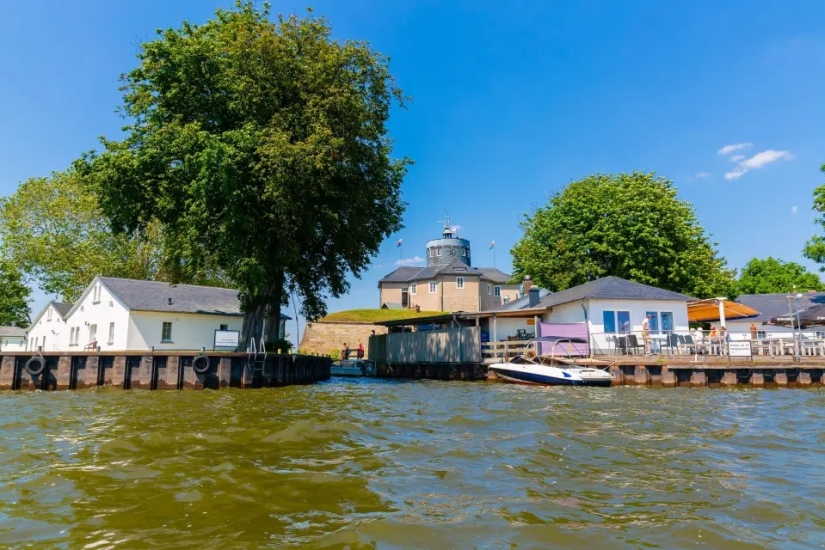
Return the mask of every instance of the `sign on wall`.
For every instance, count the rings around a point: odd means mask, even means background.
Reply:
[[[215,330],[214,343],[214,348],[237,348],[239,345],[240,335],[240,331],[230,330]]]
[[[750,339],[745,341],[732,341],[728,343],[729,357],[752,357],[752,349]]]

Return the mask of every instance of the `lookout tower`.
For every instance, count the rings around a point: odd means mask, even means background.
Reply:
[[[448,265],[456,260],[458,260],[471,267],[471,257],[470,242],[466,239],[458,238],[450,225],[450,217],[446,216],[444,222],[444,227],[442,235],[440,239],[431,240],[427,242],[427,266],[441,266]]]

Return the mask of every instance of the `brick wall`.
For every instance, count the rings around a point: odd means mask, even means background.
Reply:
[[[318,354],[333,354],[334,350],[342,350],[345,342],[353,350],[358,348],[359,342],[363,344],[366,353],[368,353],[368,339],[374,330],[376,334],[384,334],[388,332],[386,327],[369,324],[341,323],[318,322],[307,324],[298,349],[303,353]]]

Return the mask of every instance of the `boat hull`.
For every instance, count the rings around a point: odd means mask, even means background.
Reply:
[[[562,386],[586,386],[607,387],[611,386],[613,378],[606,373],[603,377],[583,377],[581,374],[554,367],[514,365],[505,365],[492,365],[488,368],[499,378],[505,382],[512,383],[535,385]]]

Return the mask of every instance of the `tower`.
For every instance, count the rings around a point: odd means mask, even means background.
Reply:
[[[444,229],[441,238],[427,241],[427,266],[444,266],[458,260],[471,267],[471,253],[469,240],[457,237],[451,228],[449,216],[446,216],[444,223]]]

